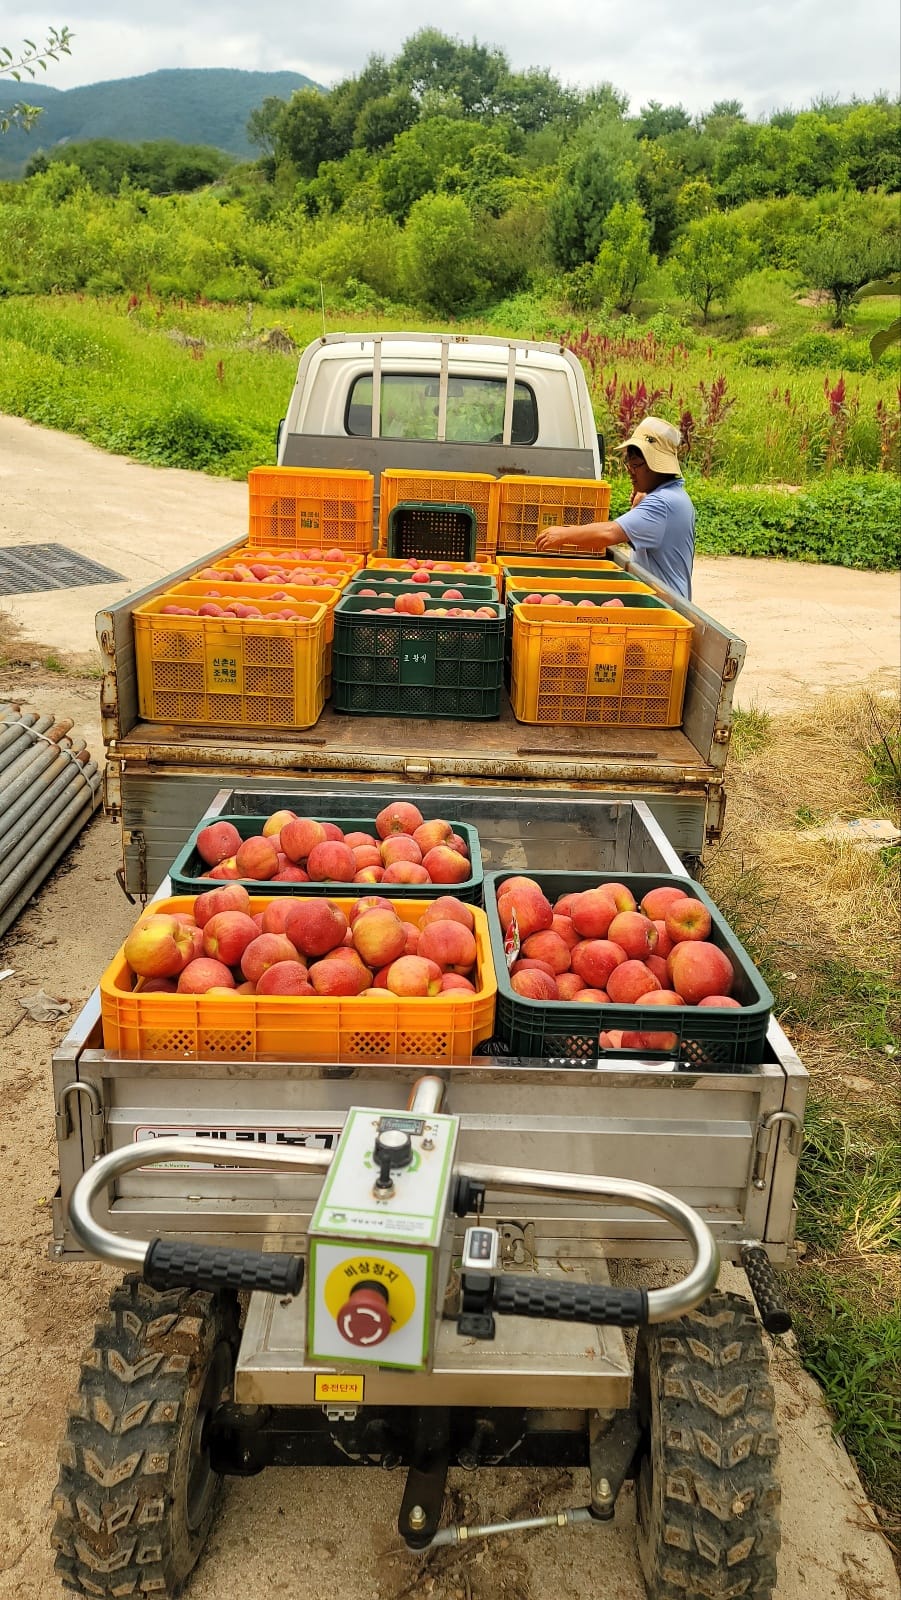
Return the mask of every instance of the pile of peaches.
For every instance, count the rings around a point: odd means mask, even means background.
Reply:
[[[230,883],[196,898],[193,913],[161,911],[144,914],[123,947],[125,958],[142,994],[161,992],[168,994],[408,998],[471,996],[476,992],[477,952],[473,911],[453,896],[444,896],[432,903],[416,922],[402,919],[389,899],[373,896],[356,900],[348,913],[326,899],[282,898],[256,913],[244,885]]]
[[[354,831],[345,834],[337,824],[298,816],[287,808],[268,816],[260,833],[243,839],[234,824],[225,818],[207,825],[197,836],[196,849],[207,869],[202,878],[281,883],[332,882],[351,884],[460,884],[471,878],[472,871],[467,843],[449,822],[439,819],[425,822],[418,808],[405,802],[391,802],[375,819],[374,832]]]
[[[536,881],[524,876],[504,880],[497,889],[497,908],[508,949],[517,952],[509,973],[513,993],[530,1000],[575,1002],[589,1005],[690,1006],[741,1009],[731,994],[735,976],[729,956],[708,938],[713,923],[707,906],[680,888],[664,885],[648,889],[639,904],[627,886],[611,881],[581,892],[565,893],[552,904]],[[678,1042],[676,1033],[614,1030],[600,1033],[601,1048],[672,1050]]]
[[[524,596],[521,603],[531,605],[559,606],[564,608],[587,609],[609,609],[624,608],[625,603],[620,597],[614,597],[600,603],[588,598],[575,601],[568,597],[552,592],[546,593],[533,592]]]
[[[325,567],[315,565],[311,558],[303,559],[304,553],[298,552],[299,560],[289,562],[283,558],[278,565],[257,557],[206,568],[194,575],[194,581],[201,580],[224,582],[275,584],[289,583],[296,586],[315,587],[334,586],[337,568],[328,571]],[[344,559],[340,552],[328,552],[326,560],[339,561]]]

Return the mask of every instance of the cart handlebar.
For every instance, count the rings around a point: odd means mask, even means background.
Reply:
[[[215,1291],[225,1289],[253,1291],[259,1290],[281,1296],[295,1297],[303,1283],[304,1263],[303,1257],[282,1253],[265,1254],[261,1252],[199,1245],[185,1242],[156,1239],[150,1244],[145,1257],[143,1275],[146,1282],[159,1289],[185,1286]]]

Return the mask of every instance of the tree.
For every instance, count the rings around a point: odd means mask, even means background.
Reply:
[[[36,78],[36,67],[46,72],[48,59],[57,62],[61,54],[71,54],[70,46],[73,35],[65,25],[62,29],[49,28],[45,42],[40,46],[33,41],[26,39],[17,55],[8,47],[0,45],[0,76],[11,77],[17,84],[23,81],[23,74],[32,80]],[[41,108],[32,106],[25,102],[16,102],[10,107],[0,108],[0,134],[12,128],[28,131],[41,113]]]
[[[262,104],[251,112],[246,125],[246,132],[250,144],[261,150],[266,157],[274,156],[277,146],[281,122],[287,107],[287,102],[276,96],[269,96],[263,100]]]
[[[579,109],[579,98],[575,91],[563,88],[559,82],[546,68],[531,68],[522,73],[508,74],[500,83],[497,96],[499,112],[509,117],[517,128],[526,134],[535,133],[555,122],[566,123],[576,120]]]
[[[561,177],[550,212],[550,232],[552,252],[557,263],[569,271],[585,262],[593,261],[602,243],[604,224],[613,204],[633,198],[635,142],[631,129],[607,116],[601,116],[585,126],[574,143],[575,149],[568,168]]]
[[[651,226],[636,200],[624,205],[617,201],[611,209],[604,224],[602,244],[596,258],[594,278],[602,297],[624,313],[629,311],[638,288],[655,261],[650,248]]]
[[[394,72],[397,83],[409,88],[418,101],[432,93],[455,96],[467,116],[494,115],[498,109],[498,91],[502,82],[509,77],[510,64],[503,51],[486,47],[473,40],[469,46],[435,28],[425,27],[406,41],[394,63]]]
[[[884,278],[899,267],[899,244],[893,233],[880,231],[867,201],[870,197],[858,197],[855,204],[851,199],[840,213],[823,217],[813,235],[808,238],[800,252],[799,265],[812,286],[827,292],[833,300],[833,327],[843,326],[856,293],[867,283]]]
[[[677,289],[700,310],[703,322],[707,322],[711,305],[714,300],[724,303],[732,290],[752,265],[750,248],[738,224],[729,217],[716,212],[697,219],[689,224],[673,258],[673,271]]]
[[[274,154],[277,161],[290,160],[302,177],[313,178],[321,162],[332,159],[336,153],[328,98],[317,90],[305,88],[295,92],[286,104],[283,116],[278,124]]]
[[[687,129],[692,125],[689,115],[681,105],[664,107],[660,102],[653,100],[641,109],[636,130],[638,138],[654,141],[668,134]]]
[[[458,196],[430,194],[417,201],[411,209],[401,245],[401,270],[403,287],[414,302],[430,307],[442,315],[454,315],[479,297],[485,288],[480,258],[479,243],[473,218],[464,200]]]
[[[636,195],[651,227],[651,248],[659,255],[667,252],[678,223],[678,198],[685,179],[684,169],[672,159],[664,145],[657,141],[645,139],[640,141],[635,180]]]
[[[409,90],[400,88],[387,95],[368,101],[357,118],[354,134],[354,144],[371,152],[382,150],[392,145],[396,137],[414,125],[419,114],[416,104]]]

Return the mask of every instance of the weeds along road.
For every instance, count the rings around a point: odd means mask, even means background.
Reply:
[[[116,886],[118,832],[99,816],[0,946],[0,970],[14,969],[0,987],[3,1201],[0,1230],[4,1338],[0,1343],[0,1598],[8,1600],[57,1600],[48,1533],[56,1454],[80,1360],[117,1274],[94,1264],[58,1266],[46,1258],[57,1173],[49,1062],[68,1025],[31,1022],[18,1001],[37,987],[68,1000],[75,1015],[136,916]],[[208,1549],[188,1592],[188,1600],[252,1600],[301,1593],[309,1600],[523,1600],[643,1600],[634,1548],[634,1497],[625,1492],[613,1526],[473,1547],[444,1564],[423,1568],[392,1539],[403,1477],[377,1471],[272,1471],[255,1480],[230,1483]],[[56,652],[92,652],[94,609],[242,532],[245,514],[244,487],[182,472],[158,471],[103,454],[77,440],[0,417],[0,544],[58,543],[120,572],[123,582],[103,589],[58,591],[4,602],[29,635]],[[815,1386],[782,1341],[772,1359],[782,1441],[783,1533],[778,1600],[893,1600],[901,1594],[886,1545],[873,1529],[858,1478],[843,1449],[836,1445]],[[810,581],[811,604],[839,607],[841,588],[856,592],[868,643],[858,657],[846,629],[838,656],[843,670],[861,677],[895,663],[897,630],[890,641],[878,614],[898,593],[893,579],[839,571],[829,602],[813,599],[817,583],[833,584],[832,571],[732,561],[700,564],[699,601],[742,633],[739,575],[744,569],[758,614]],[[471,1521],[530,1514],[585,1500],[585,1475],[518,1473],[451,1477],[457,1511]],[[95,727],[97,682],[39,669],[0,669],[0,696],[14,692],[47,709],[74,716],[84,729]],[[817,684],[836,660],[811,634],[808,658],[797,649],[797,629],[787,626],[777,634],[798,681]],[[772,704],[762,677],[748,676],[760,704]],[[707,591],[708,583],[722,583],[722,602]]]

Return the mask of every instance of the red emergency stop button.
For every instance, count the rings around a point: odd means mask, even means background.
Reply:
[[[380,1284],[358,1284],[338,1313],[337,1324],[342,1336],[350,1343],[359,1347],[370,1347],[381,1343],[391,1332],[392,1320],[388,1305],[388,1294]]]

